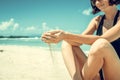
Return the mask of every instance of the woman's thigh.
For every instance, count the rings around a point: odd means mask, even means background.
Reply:
[[[106,54],[104,60],[103,71],[105,79],[106,80],[120,80],[120,60],[118,56],[117,55],[117,54],[112,46],[110,45],[111,46],[107,49],[103,51],[106,51],[104,53]]]
[[[79,63],[78,54],[78,53],[80,54],[84,54],[83,53],[79,53],[81,51],[78,50],[81,50],[76,47],[74,47],[68,43],[64,41],[62,44],[62,53],[65,64],[73,80],[77,80],[81,79],[81,74],[80,73],[81,69],[80,69],[82,65],[83,67],[85,60],[84,62],[84,58],[82,62],[82,59],[81,62],[80,60],[81,64]],[[81,56],[83,59],[85,56]],[[76,52],[78,52],[77,55]]]

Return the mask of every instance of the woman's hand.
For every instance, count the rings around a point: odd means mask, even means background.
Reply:
[[[65,33],[65,32],[61,30],[53,30],[55,31],[50,31],[43,34],[41,38],[42,38],[42,42],[43,41],[46,43],[57,43],[61,41],[62,39],[63,41],[63,37]]]

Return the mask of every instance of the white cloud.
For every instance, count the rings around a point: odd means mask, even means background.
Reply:
[[[33,26],[29,27],[27,27],[26,30],[29,31],[33,31],[37,29]]]
[[[17,24],[16,22],[13,27],[13,30],[16,30],[19,26],[18,22]]]
[[[41,32],[43,33],[49,31],[56,30],[60,30],[59,26],[54,26],[52,27],[48,26],[46,22],[43,22],[42,25],[42,31]]]
[[[91,13],[91,8],[87,8],[89,9],[83,10],[82,14],[89,16]]]
[[[46,22],[43,22],[42,24],[42,28],[44,32],[50,30],[50,28],[48,27]]]
[[[12,18],[8,21],[2,22],[0,25],[0,30],[4,31],[5,30],[9,28],[9,27],[13,27],[14,30],[19,27],[19,24],[14,22],[14,19]]]

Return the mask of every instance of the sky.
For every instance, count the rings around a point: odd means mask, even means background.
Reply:
[[[89,0],[0,0],[0,35],[8,35],[6,36],[13,35],[30,35],[28,36],[35,35],[40,35],[45,32],[51,30],[55,29],[59,29],[75,33],[82,33],[82,32],[87,26],[92,18],[97,15],[92,15],[91,12],[91,8]]]

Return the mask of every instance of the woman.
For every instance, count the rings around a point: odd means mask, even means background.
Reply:
[[[42,40],[47,43],[57,43],[63,40],[62,47],[62,54],[67,68],[71,76],[72,80],[103,80],[104,77],[104,80],[120,80],[120,39],[120,11],[116,9],[118,8],[116,7],[119,3],[120,5],[120,0],[91,0],[91,4],[93,9],[93,14],[95,14],[101,11],[104,12],[104,15],[101,15],[94,18],[93,19],[88,26],[88,28],[81,34],[74,34],[63,31],[60,30],[47,32],[42,35]],[[82,50],[78,47],[82,44],[87,44],[91,45],[91,47],[88,56],[86,56]],[[99,72],[100,71],[102,71],[103,75],[103,79]],[[96,31],[97,31],[97,35],[91,35]]]

